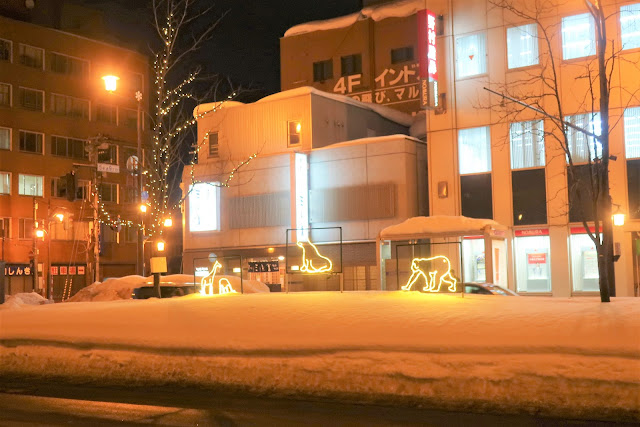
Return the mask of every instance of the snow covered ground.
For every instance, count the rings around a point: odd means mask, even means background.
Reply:
[[[13,304],[11,308],[0,310],[0,376],[39,375],[50,378],[65,377],[72,381],[144,385],[181,384],[215,388],[220,387],[279,396],[295,395],[387,404],[436,406],[441,408],[526,413],[593,419],[640,421],[640,299],[616,298],[607,305],[594,298],[572,299],[433,294],[414,292],[288,293],[260,293],[207,296],[194,295],[168,299],[98,301],[36,305]]]

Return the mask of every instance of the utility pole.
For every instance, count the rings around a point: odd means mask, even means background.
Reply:
[[[92,165],[93,173],[93,179],[90,184],[92,189],[93,197],[92,203],[93,207],[93,228],[92,233],[94,261],[94,282],[99,281],[100,275],[99,247],[100,233],[99,210],[98,179],[97,181],[98,169],[98,149],[105,137],[101,135],[89,139],[88,149],[89,153],[89,160]]]
[[[38,287],[38,255],[36,230],[38,229],[37,214],[38,205],[35,195],[33,198],[33,227],[32,231],[33,237],[33,289],[34,293]]]
[[[140,222],[137,234],[137,256],[138,260],[137,265],[139,275],[144,276],[145,265],[144,252],[144,214],[139,207],[143,204],[142,196],[143,186],[142,177],[143,179],[142,170],[142,100],[143,96],[141,92],[137,91],[135,95],[137,102],[137,161],[138,195],[138,210]]]

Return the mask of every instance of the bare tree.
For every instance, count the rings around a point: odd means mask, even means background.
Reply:
[[[612,74],[617,63],[621,60],[620,49],[613,40],[607,38],[606,27],[607,20],[618,15],[616,10],[608,17],[600,0],[585,0],[585,5],[595,25],[595,57],[585,60],[584,71],[578,76],[587,82],[587,89],[579,102],[582,109],[592,117],[585,123],[576,123],[567,116],[560,85],[560,67],[562,63],[562,52],[557,52],[555,38],[559,36],[559,23],[553,21],[559,3],[555,0],[535,0],[527,2],[520,0],[489,0],[490,5],[503,11],[504,15],[513,17],[515,23],[535,23],[536,33],[531,35],[538,38],[541,49],[539,57],[540,70],[524,72],[524,77],[509,82],[491,83],[498,90],[486,89],[500,97],[500,103],[490,107],[500,112],[504,120],[515,121],[522,114],[533,111],[538,118],[544,118],[551,128],[545,126],[545,140],[555,142],[566,158],[568,175],[573,185],[568,191],[576,196],[580,208],[584,207],[581,217],[584,227],[595,246],[598,256],[599,288],[602,302],[609,302],[611,293],[614,288],[612,204],[609,180],[609,163],[610,159],[609,138],[611,130],[618,122],[622,115],[612,124],[610,116],[610,97],[612,89]],[[575,159],[577,150],[586,152],[586,165],[576,165],[585,159]],[[600,131],[593,124],[598,113],[600,118]],[[594,231],[588,226],[591,219],[594,223]],[[586,214],[590,210],[592,215]]]

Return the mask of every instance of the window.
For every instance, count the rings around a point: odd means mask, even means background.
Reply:
[[[36,196],[43,197],[43,185],[44,177],[42,176],[19,174],[19,194],[22,195],[32,196]]]
[[[515,68],[525,67],[538,64],[538,49],[537,24],[529,24],[507,29],[507,42],[508,64],[508,68],[512,69]]]
[[[621,37],[622,49],[631,49],[640,47],[640,3],[623,6],[620,7],[620,17]]]
[[[514,225],[522,225],[547,224],[546,182],[545,181],[545,169],[538,169],[516,170],[512,172],[512,186],[513,208]]]
[[[594,217],[593,204],[593,198],[590,181],[591,177],[591,169],[590,165],[584,164],[575,166],[568,170],[568,191],[569,213],[569,222],[593,221]]]
[[[57,220],[51,221],[50,225],[49,236],[52,240],[73,240],[74,236],[74,222],[69,219],[70,218],[66,218],[61,222]]]
[[[133,129],[137,129],[137,110],[128,109],[124,108],[120,108],[119,111],[120,112],[119,125],[125,126]]]
[[[6,61],[11,62],[12,58],[12,42],[8,40],[0,39],[0,61]]]
[[[550,239],[548,235],[526,235],[527,231],[533,230],[515,230],[516,236],[514,240],[515,246],[515,258],[516,284],[518,292],[551,292],[550,257]],[[544,232],[548,234],[548,230],[540,230]]]
[[[313,68],[314,82],[322,82],[329,79],[333,79],[333,70],[332,59],[327,60],[313,63]]]
[[[210,158],[214,157],[218,157],[219,153],[218,138],[218,134],[217,132],[215,133],[209,133],[208,139],[209,143],[209,156]]]
[[[210,231],[220,230],[219,218],[220,214],[220,188],[218,182],[202,182],[191,185],[189,189],[189,232]]]
[[[11,174],[8,172],[0,172],[0,194],[10,194],[11,180]]]
[[[4,83],[0,83],[0,106],[10,107],[11,105],[11,85],[9,84]]]
[[[51,111],[55,114],[81,118],[89,119],[89,100],[83,99],[57,94],[51,94]]]
[[[133,95],[136,91],[143,91],[143,75],[139,73],[131,72],[125,72],[122,76],[120,82],[125,89]]]
[[[51,197],[62,198],[67,198],[67,185],[65,177],[57,177],[51,179]]]
[[[52,136],[51,141],[51,154],[58,156],[68,157],[76,159],[84,160],[88,159],[88,154],[85,149],[86,141],[81,139],[70,138],[57,136]]]
[[[636,107],[632,108],[627,108],[624,113],[624,132],[625,140],[626,158],[640,158],[640,107]]]
[[[89,65],[88,61],[75,58],[57,53],[51,53],[51,71],[63,74],[65,74],[77,77],[88,77]]]
[[[584,163],[602,156],[602,148],[601,143],[597,141],[594,137],[586,135],[585,133],[568,126],[566,128],[568,143],[568,147],[573,163]],[[575,126],[597,135],[601,133],[600,113],[594,113],[592,114],[582,114],[570,116],[566,116],[565,120]]]
[[[11,148],[11,129],[7,128],[4,128],[0,127],[0,149],[10,150]]]
[[[567,60],[577,58],[595,55],[595,38],[594,21],[589,13],[577,15],[562,18],[562,37],[563,59]]]
[[[8,239],[11,238],[10,218],[0,218],[0,237],[3,237]]]
[[[595,292],[599,291],[599,277],[597,252],[594,244],[590,237],[586,234],[572,234],[570,238],[571,254],[571,261],[573,281],[573,291],[582,292]]]
[[[19,239],[29,239],[33,238],[34,222],[32,218],[19,218]]]
[[[82,180],[78,179],[77,181],[76,188],[76,199],[79,200],[89,200],[90,190],[90,181],[86,180]]]
[[[101,163],[118,164],[118,149],[117,145],[112,144],[108,144],[108,147],[105,149],[98,149],[98,162]]]
[[[414,50],[413,46],[408,46],[400,48],[391,49],[391,63],[394,64],[410,61],[414,60]]]
[[[21,130],[19,135],[20,135],[19,149],[20,151],[36,153],[43,154],[43,134]]]
[[[460,176],[461,194],[461,207],[462,215],[473,218],[485,218],[489,219],[493,218],[492,207],[492,182],[490,173]]]
[[[342,56],[341,59],[341,76],[347,76],[355,74],[360,74],[362,71],[362,61],[361,54],[352,54],[354,55]]]
[[[105,224],[101,224],[100,232],[102,241],[108,243],[119,243],[119,233],[117,228],[112,227]]]
[[[32,89],[21,87],[20,86],[19,91],[20,103],[21,107],[27,109],[37,111],[44,111],[43,107],[44,107],[43,99],[44,97],[44,92],[39,90]]]
[[[43,69],[44,59],[44,50],[40,48],[35,47],[23,44],[19,44],[19,60],[20,64],[30,67],[36,68]]]
[[[300,139],[301,127],[301,123],[298,121],[288,121],[288,146],[299,145],[301,141]]]
[[[628,187],[629,209],[629,215],[631,219],[640,219],[640,159],[627,160],[627,181]]]
[[[485,32],[461,37],[456,39],[456,61],[457,77],[461,78],[478,75],[486,73],[486,37]]]
[[[123,232],[124,230],[124,238],[126,243],[133,243],[137,242],[137,239],[138,229],[132,226],[130,227],[124,227]]]
[[[458,153],[460,174],[467,174],[489,172],[491,171],[491,157],[489,131],[488,127],[475,128],[459,130],[459,149]]]
[[[99,194],[102,202],[107,202],[118,203],[118,184],[112,183],[101,183],[98,187]]]
[[[511,158],[511,169],[517,169],[539,167],[545,167],[544,125],[542,120],[523,122],[511,123],[510,128]]]
[[[102,104],[98,104],[97,109],[96,120],[101,122],[113,124],[117,124],[117,110],[116,106],[106,105]]]

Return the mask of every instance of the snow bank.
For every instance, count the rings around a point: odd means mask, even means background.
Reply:
[[[67,301],[74,302],[105,301],[111,301],[127,299],[131,299],[134,288],[153,285],[153,276],[145,277],[137,275],[131,275],[120,278],[110,278],[103,282],[96,282],[80,290],[72,297]],[[192,285],[194,281],[194,275],[178,274],[161,276],[160,286],[177,286]],[[244,293],[248,293],[269,292],[269,288],[264,283],[253,280],[243,280],[242,285]],[[240,283],[240,279],[236,276],[227,276],[221,275],[220,278],[227,278],[236,292],[240,292],[241,288]]]
[[[13,309],[22,308],[26,306],[34,306],[52,303],[53,302],[43,297],[40,294],[33,292],[29,293],[21,293],[9,296],[10,295],[5,295],[5,303],[0,306],[0,310]]]
[[[425,8],[425,4],[424,0],[404,0],[391,3],[367,7],[358,12],[346,16],[319,21],[314,21],[294,26],[285,32],[284,37],[289,37],[312,32],[319,31],[343,28],[349,27],[359,20],[370,18],[375,21],[378,21],[389,18],[396,18],[410,16]]]
[[[229,294],[204,297],[196,294],[178,298],[49,305],[22,310],[0,311],[0,376],[34,375],[87,383],[159,386],[167,384],[248,391],[273,396],[291,395],[385,404],[419,405],[466,411],[492,411],[594,419],[640,421],[640,305],[636,298],[617,298],[605,305],[596,298],[513,298],[496,296],[425,294],[417,292],[292,293]]]
[[[451,216],[438,215],[427,217],[422,216],[410,218],[399,224],[387,227],[380,231],[380,238],[384,240],[403,240],[410,236],[418,237],[425,235],[431,235],[461,233],[468,235],[475,233],[479,235],[483,234],[483,230],[487,226],[497,229],[504,230],[506,227],[493,220],[487,219],[479,219],[460,216]]]

